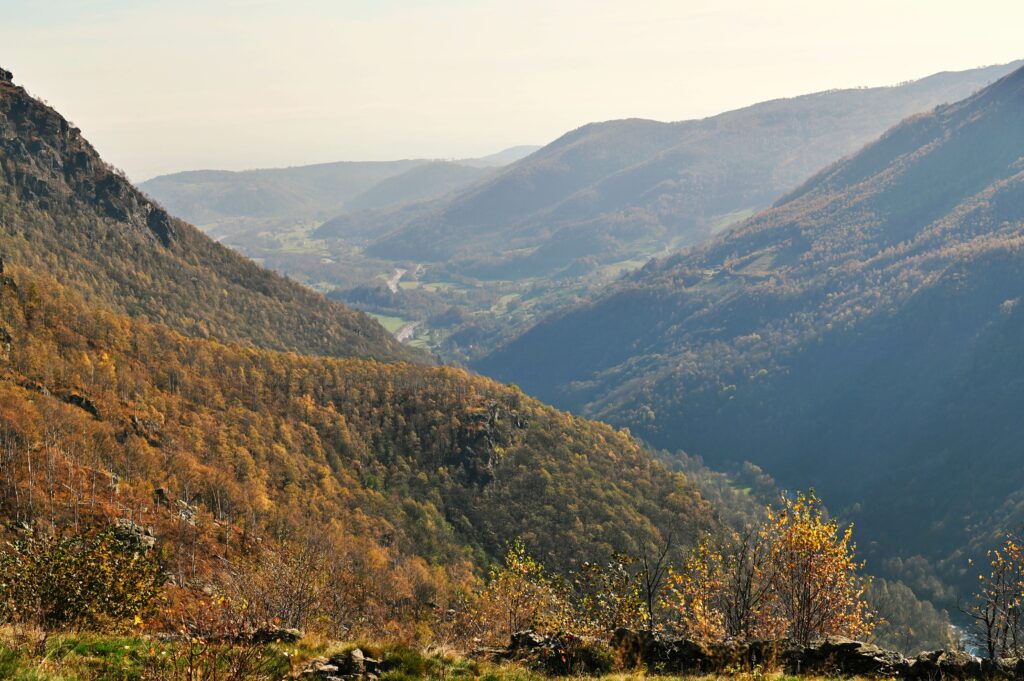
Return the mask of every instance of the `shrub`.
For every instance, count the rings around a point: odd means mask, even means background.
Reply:
[[[49,629],[78,627],[97,629],[119,628],[131,623],[139,624],[151,612],[164,581],[156,556],[135,542],[118,537],[112,529],[93,533],[68,536],[30,536],[8,544],[0,557],[0,615],[5,621],[34,624]]]

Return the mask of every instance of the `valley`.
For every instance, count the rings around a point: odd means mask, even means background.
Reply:
[[[199,171],[151,179],[140,186],[178,216],[189,219],[226,245],[339,301],[376,314],[419,323],[402,336],[449,362],[468,363],[479,359],[550,314],[571,307],[649,261],[716,236],[794,188],[818,168],[857,149],[906,116],[964,97],[1012,69],[1013,64],[957,73],[942,73],[894,87],[827,92],[762,103],[702,120],[665,123],[636,119],[589,124],[541,148],[521,147],[480,160],[453,163],[473,171],[448,182],[452,164],[421,161],[368,164],[353,163],[234,173]],[[388,283],[395,269],[416,270],[399,288]],[[327,177],[344,190],[326,195]],[[259,191],[260,201],[245,200],[246,193]],[[445,181],[433,177],[443,168]]]
[[[1024,60],[1012,61],[1021,10],[973,11],[742,3],[453,3],[213,2],[4,7],[0,35],[16,72],[0,67],[0,678],[15,681],[658,681],[1019,681],[1024,673],[1024,157]]]

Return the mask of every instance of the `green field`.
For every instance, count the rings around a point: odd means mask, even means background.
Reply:
[[[390,333],[394,334],[400,328],[411,321],[400,317],[382,315],[371,313],[367,313],[374,318]]]

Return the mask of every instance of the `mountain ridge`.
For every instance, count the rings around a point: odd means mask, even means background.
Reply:
[[[947,72],[891,87],[831,91],[771,100],[701,119],[667,122],[635,118],[592,123],[568,132],[534,154],[444,202],[408,213],[406,227],[400,227],[371,244],[367,253],[379,257],[436,261],[493,249],[480,239],[488,236],[524,253],[505,257],[541,269],[568,266],[574,259],[589,256],[608,258],[608,249],[646,234],[676,245],[688,245],[706,238],[718,217],[740,210],[766,207],[784,191],[790,191],[823,165],[857,149],[906,116],[970,94],[1013,68],[1013,64],[961,72]],[[603,240],[584,245],[589,232],[604,230]],[[330,238],[330,228],[324,227],[318,235]],[[561,246],[552,248],[562,232]]]
[[[0,83],[0,254],[9,262],[35,268],[81,289],[91,300],[111,309],[166,323],[188,334],[314,353],[428,361],[426,356],[403,346],[367,315],[333,302],[250,261],[214,242],[186,223],[176,220],[103,161],[89,142],[55,110],[28,95],[8,73]]]

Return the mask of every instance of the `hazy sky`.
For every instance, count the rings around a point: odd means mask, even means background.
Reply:
[[[542,144],[586,122],[631,116],[673,120],[704,116],[766,99],[838,87],[890,84],[940,71],[1007,62],[1023,57],[1024,1],[910,1],[628,0],[0,0],[0,64],[13,71],[17,80],[78,124],[106,158],[138,180],[169,171],[206,167],[241,169],[340,160],[475,156],[523,143]]]

